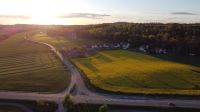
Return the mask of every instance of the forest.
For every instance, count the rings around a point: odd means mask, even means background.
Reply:
[[[92,25],[72,26],[54,26],[45,27],[46,31],[49,35],[55,36],[56,35],[66,36],[71,36],[75,33],[77,38],[83,38],[99,40],[106,42],[112,43],[127,42],[131,44],[131,48],[140,47],[138,46],[144,45],[148,45],[151,49],[160,48],[167,49],[168,53],[185,54],[193,53],[191,54],[199,55],[200,53],[200,24],[178,24],[172,23],[168,24],[154,23],[109,23],[105,24]]]
[[[95,40],[100,40],[106,43],[119,43],[121,42],[130,43],[131,47],[132,48],[136,48],[143,45],[148,45],[151,49],[160,48],[165,49],[169,52],[167,53],[184,54],[191,54],[200,55],[200,24],[178,24],[172,23],[168,24],[154,23],[124,23],[120,22],[122,23],[110,23],[94,25],[76,25],[72,26],[52,25],[5,25],[1,25],[0,28],[0,40],[4,39],[17,32],[20,32],[32,30],[36,30],[40,31],[43,30],[51,36],[58,36],[71,37],[76,36],[77,38]]]

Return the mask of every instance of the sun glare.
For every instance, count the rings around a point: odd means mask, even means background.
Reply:
[[[1,6],[0,15],[21,15],[27,17],[27,16],[30,18],[19,18],[26,24],[66,24],[80,23],[82,22],[76,20],[81,20],[78,18],[57,18],[71,13],[97,13],[94,9],[89,3],[85,2],[82,0],[72,0],[74,1],[68,0],[16,0],[18,1],[10,0],[4,0],[0,5]],[[15,17],[13,21],[15,21],[17,20]],[[12,8],[8,8],[8,6],[10,7]]]
[[[43,17],[45,18],[39,17],[32,17],[29,21],[28,19],[28,23],[31,24],[41,24],[45,25],[52,24],[56,24],[57,20],[56,22],[54,18],[47,18]]]
[[[32,19],[28,20],[28,23],[33,24],[58,24],[59,20],[58,22],[57,15],[58,17],[61,13],[60,9],[59,11],[59,6],[57,5],[52,1],[47,2],[45,1],[40,1],[40,4],[43,4],[43,5],[40,5],[35,4],[33,5],[38,7],[33,8],[29,8],[32,10],[28,12],[30,13],[29,14],[31,18]],[[44,5],[44,3],[45,5],[44,7]]]
[[[33,2],[33,5],[31,6],[35,6],[37,7],[32,7],[28,8],[31,9],[28,11],[31,18],[31,19],[26,22],[29,24],[62,24],[69,23],[70,25],[69,21],[67,21],[68,19],[63,20],[63,18],[58,18],[58,16],[63,15],[64,15],[75,12],[79,12],[84,11],[89,9],[91,10],[88,5],[85,4],[80,1],[76,0],[77,1],[67,1],[61,0],[60,2],[56,1],[48,1],[48,2],[45,0],[44,1],[40,1],[40,3]],[[87,6],[87,9],[84,7]]]

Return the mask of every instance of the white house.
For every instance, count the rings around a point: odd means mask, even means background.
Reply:
[[[128,43],[129,44],[124,44],[122,47],[122,49],[126,49],[130,48],[130,44]]]
[[[147,52],[146,51],[144,46],[140,46],[139,49],[139,51],[143,52]]]

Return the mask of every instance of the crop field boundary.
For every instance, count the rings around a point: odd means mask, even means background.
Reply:
[[[87,76],[72,60],[74,60],[72,59],[74,58],[70,59],[70,61],[77,69],[80,73],[88,89],[94,92],[101,93],[105,94],[104,93],[116,95],[136,95],[141,96],[162,97],[168,97],[177,99],[182,98],[187,98],[191,99],[192,98],[196,99],[196,98],[200,99],[200,90],[184,90],[168,89],[155,89],[141,88],[139,89],[150,90],[161,90],[178,91],[193,91],[190,93],[195,93],[193,94],[186,94],[170,93],[158,93],[154,92],[150,93],[141,92],[129,93],[130,92],[111,91],[103,89],[91,83],[90,79]],[[132,52],[134,51],[132,50],[126,50]],[[92,54],[92,56],[98,53],[98,52],[94,54]],[[108,50],[102,50],[105,51],[110,51]],[[152,55],[151,55],[149,56],[154,56]],[[171,61],[169,60],[168,60],[166,61]],[[139,51],[138,53],[140,53]],[[147,55],[146,53],[145,55]],[[158,58],[157,56],[156,58]]]

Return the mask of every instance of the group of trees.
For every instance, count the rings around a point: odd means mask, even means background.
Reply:
[[[6,38],[17,32],[29,31],[34,30],[40,31],[42,30],[52,36],[58,36],[71,37],[76,36],[76,38],[80,38],[82,39],[86,38],[92,40],[97,40],[111,43],[115,43],[126,42],[130,43],[132,48],[138,47],[142,45],[149,45],[152,49],[156,48],[160,48],[167,49],[168,53],[188,54],[190,53],[200,55],[200,24],[175,24],[147,23],[140,24],[138,23],[109,23],[107,24],[91,25],[69,26],[61,26],[27,25],[0,25],[0,38],[1,40]]]
[[[117,43],[122,42],[128,42],[130,43],[132,48],[137,47],[143,45],[148,45],[152,48],[156,48],[157,47],[166,49],[171,53],[187,54],[190,53],[196,54],[200,55],[200,24],[171,24],[149,23],[144,24],[134,23],[114,23],[112,24],[102,24],[96,25],[74,26],[59,26],[52,28],[46,29],[46,30],[49,35],[54,35],[71,36],[73,35],[70,34],[75,33],[78,38],[83,38],[99,40],[107,42]]]
[[[34,102],[34,106],[36,106],[36,108],[34,108],[34,111],[39,112],[55,112],[58,107],[56,103],[52,102],[45,101],[39,100],[40,101],[36,101]]]
[[[58,36],[71,37],[76,36],[76,38],[86,38],[92,40],[101,40],[101,41],[113,43],[126,42],[130,43],[132,48],[134,48],[143,45],[149,45],[151,49],[152,48],[163,48],[168,50],[168,52],[172,53],[187,54],[191,53],[195,54],[200,55],[200,24],[175,24],[147,23],[140,24],[138,23],[112,23],[108,24],[91,25],[75,26],[54,26],[26,25],[0,25],[0,38],[1,40],[6,38],[17,32],[20,32],[34,30],[43,30],[52,36]]]
[[[108,110],[108,106],[104,104],[104,105],[99,106],[97,105],[83,104],[77,104],[72,101],[69,95],[66,95],[66,96],[63,102],[63,106],[67,109],[67,112],[107,112]]]

